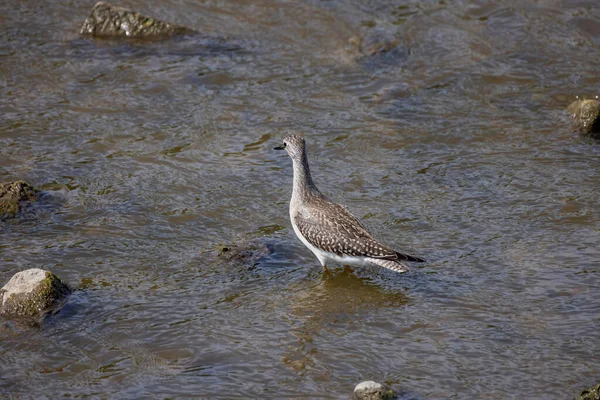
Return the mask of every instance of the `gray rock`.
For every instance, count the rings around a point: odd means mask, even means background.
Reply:
[[[34,188],[25,182],[23,181],[10,182],[0,183],[0,219],[10,218],[16,216],[22,208],[25,203],[34,200],[37,196],[39,192]]]
[[[585,390],[581,392],[581,394],[573,400],[600,400],[600,384],[599,384],[595,386]]]
[[[98,2],[93,8],[88,18],[85,20],[80,32],[83,35],[88,35],[96,37],[117,38],[160,39],[178,35],[193,33],[193,30],[183,26],[167,23],[151,17],[145,16],[134,11],[123,7],[115,6],[102,2]]]
[[[600,102],[597,100],[577,100],[569,105],[568,110],[571,114],[576,128],[582,133],[596,138],[600,138]]]
[[[356,386],[354,390],[354,400],[389,400],[393,399],[393,393],[390,389],[379,383],[372,381],[363,381]]]
[[[49,313],[53,313],[59,310],[66,298],[72,291],[62,280],[52,273],[41,269],[35,268],[16,273],[0,291],[0,315],[11,318],[15,317],[40,318]]]

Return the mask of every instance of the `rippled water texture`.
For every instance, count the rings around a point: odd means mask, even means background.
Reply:
[[[0,395],[18,398],[282,398],[348,399],[356,382],[371,378],[389,384],[405,399],[566,399],[600,381],[600,211],[600,144],[572,135],[565,107],[577,96],[599,95],[600,11],[596,0],[480,1],[174,1],[129,1],[124,6],[210,34],[151,44],[81,39],[77,32],[94,1],[25,1],[0,3],[0,180],[26,179],[46,191],[39,205],[0,226],[0,283],[5,283],[17,270],[46,267],[81,289],[60,313],[48,319],[41,329],[24,329],[4,324],[0,334]],[[315,181],[324,193],[348,206],[385,243],[429,259],[406,275],[336,268],[329,277],[292,232],[287,210],[291,189],[291,160],[273,149],[286,132],[305,133]],[[400,46],[386,54],[361,59],[350,39],[372,29],[397,35]],[[249,242],[269,249],[246,262],[216,255],[215,246]]]

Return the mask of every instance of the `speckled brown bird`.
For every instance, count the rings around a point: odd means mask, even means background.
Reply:
[[[292,225],[297,236],[316,256],[325,270],[329,261],[352,266],[377,266],[386,268],[399,273],[408,271],[408,267],[402,261],[425,262],[421,258],[397,252],[376,240],[363,226],[356,217],[351,214],[346,207],[331,201],[319,191],[312,179],[308,163],[305,139],[299,135],[290,135],[285,138],[282,145],[275,148],[277,150],[285,150],[292,159],[293,163],[293,188],[289,211]]]

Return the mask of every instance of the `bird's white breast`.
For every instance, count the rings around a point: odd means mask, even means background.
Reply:
[[[290,218],[294,231],[297,236],[309,250],[311,250],[319,260],[322,266],[326,265],[328,261],[339,263],[343,265],[358,266],[371,265],[367,262],[366,257],[361,257],[344,255],[340,256],[337,254],[325,251],[316,247],[309,242],[302,233],[295,222],[295,214],[290,206]]]

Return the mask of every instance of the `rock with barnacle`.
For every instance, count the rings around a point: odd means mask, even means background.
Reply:
[[[41,318],[48,314],[57,312],[61,307],[67,297],[72,291],[68,285],[50,271],[35,268],[19,272],[14,275],[5,286],[0,289],[0,315],[5,317],[14,318]]]
[[[588,99],[586,100],[577,100],[569,105],[568,110],[571,114],[574,122],[575,128],[583,134],[591,136],[591,137],[600,138],[600,101],[597,99]]]
[[[364,381],[356,385],[353,396],[354,400],[390,400],[394,398],[392,390],[379,383],[372,381]]]
[[[34,188],[22,180],[17,181],[0,183],[0,220],[1,220],[17,216],[24,207],[27,204],[36,199],[39,193],[37,189]]]
[[[194,31],[186,27],[165,22],[141,14],[129,9],[112,5],[102,2],[98,2],[93,8],[89,16],[84,22],[80,32],[83,35],[108,38],[163,39],[176,35],[181,35],[193,33]]]

